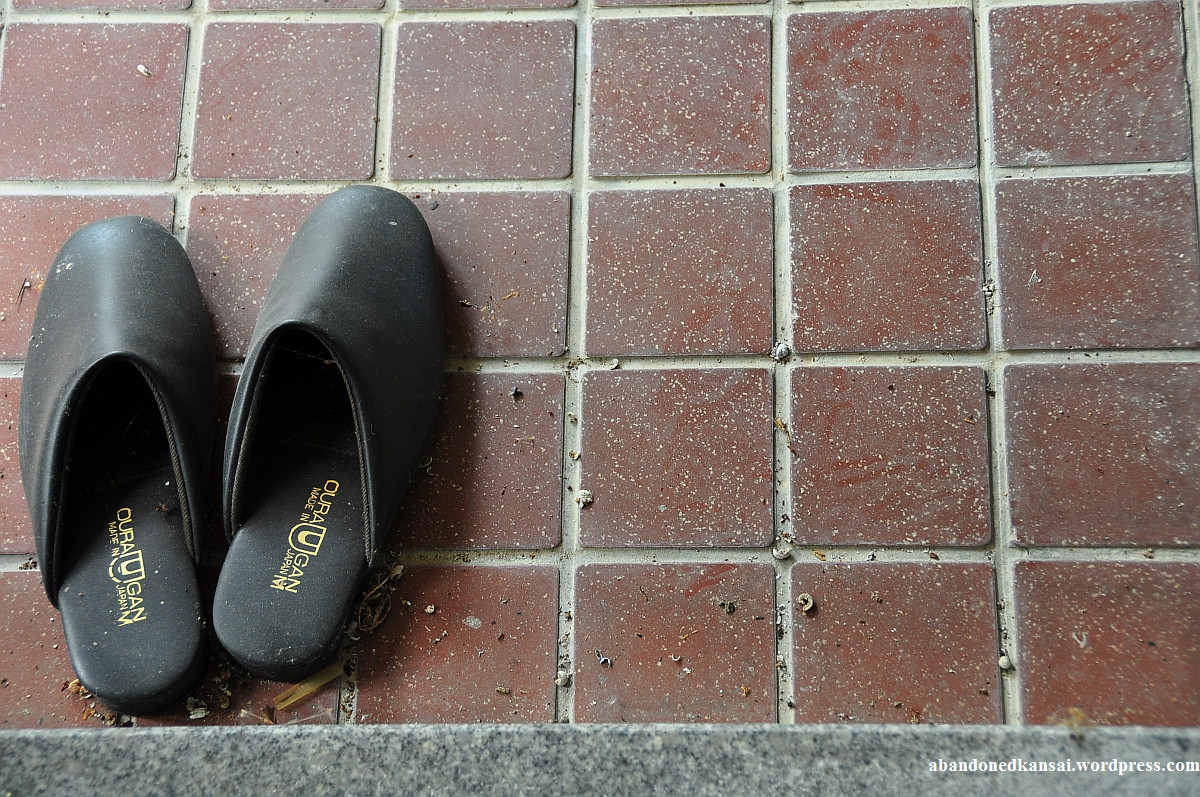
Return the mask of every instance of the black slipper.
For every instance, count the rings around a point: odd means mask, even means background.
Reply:
[[[193,269],[178,242],[156,222],[138,217],[123,217],[90,224],[71,237],[59,253],[42,288],[24,368],[19,417],[20,463],[43,580],[50,601],[61,611],[68,653],[81,683],[110,708],[130,715],[163,711],[184,698],[201,676],[204,662],[203,615],[195,571],[204,486],[217,415],[215,358],[209,324]]]
[[[219,640],[238,663],[260,677],[296,682],[326,665],[338,650],[344,624],[362,579],[374,561],[431,436],[442,379],[443,333],[439,278],[428,229],[414,205],[396,191],[360,185],[338,191],[315,208],[296,235],[270,287],[253,334],[231,413],[224,465],[224,514],[231,543],[217,587],[212,618]]]

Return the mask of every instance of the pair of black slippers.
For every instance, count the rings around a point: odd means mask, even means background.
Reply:
[[[414,205],[399,193],[375,186],[342,188],[317,206],[298,231],[263,302],[232,407],[224,453],[222,514],[230,544],[217,586],[212,614],[216,636],[234,659],[254,674],[273,680],[298,681],[328,663],[338,651],[343,624],[431,437],[442,379],[443,331],[439,278],[428,229]],[[97,222],[77,231],[61,249],[44,282],[25,363],[19,418],[20,461],[42,576],[49,599],[60,610],[68,652],[80,681],[110,708],[134,715],[162,711],[181,701],[196,685],[206,665],[204,615],[196,574],[208,468],[218,416],[216,363],[210,326],[194,271],[181,245],[156,222],[131,215]]]

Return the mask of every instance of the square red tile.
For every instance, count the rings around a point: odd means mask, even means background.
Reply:
[[[772,341],[773,219],[771,193],[766,189],[700,189],[694,190],[616,191],[593,192],[589,198],[587,272],[587,351],[593,355],[664,355],[766,352]]]
[[[76,677],[69,661],[58,612],[49,603],[37,572],[0,572],[0,729],[7,729],[99,726],[99,720],[89,718],[92,701],[67,691],[67,684]],[[104,708],[97,703],[94,708],[104,712]]]
[[[263,300],[281,261],[295,233],[313,208],[324,198],[325,194],[201,195],[191,198],[186,247],[196,272],[212,322],[218,356],[239,358],[244,355]]]
[[[1184,74],[1184,49],[1179,3],[1169,0],[1149,2],[1037,6],[994,9],[990,14],[995,159],[1002,165],[1045,165],[1185,160],[1191,153],[1188,97]]]
[[[598,175],[762,173],[770,169],[770,21],[744,15],[697,18],[600,19],[592,22],[592,45],[589,170]]]
[[[45,275],[61,247],[76,230],[90,222],[115,216],[133,214],[147,216],[171,229],[174,212],[174,199],[169,195],[146,196],[53,196],[11,195],[0,197],[0,239],[6,243],[0,250],[0,287],[5,293],[0,296],[0,359],[20,359],[24,357],[32,330],[33,317]],[[23,292],[20,288],[27,280],[30,285]]]
[[[563,178],[571,173],[574,85],[575,25],[570,20],[542,20],[525,22],[402,22],[397,34],[390,170],[392,178]]]
[[[557,571],[550,567],[476,567],[408,567],[392,599],[391,613],[383,626],[360,643],[358,658],[357,723],[487,722],[552,722],[555,716],[558,600]]]
[[[0,142],[0,179],[90,179],[169,180],[175,175],[185,67],[188,50],[188,26],[179,24],[44,24],[16,22],[6,25],[0,74]]]
[[[998,249],[1005,347],[1010,348],[1131,347],[1194,346],[1200,344],[1200,246],[1197,242],[1195,188],[1190,173],[1148,176],[1003,181],[997,188]]]
[[[214,23],[206,27],[191,167],[192,176],[202,178],[299,179],[364,179],[373,175],[381,32],[378,24]]]
[[[574,717],[577,722],[774,722],[776,717],[774,570],[763,564],[678,564],[657,566],[631,565],[585,565],[576,572],[573,651]]]
[[[1200,614],[1195,597],[1200,588],[1200,566],[1194,563],[1108,562],[1046,562],[1018,561],[1015,582],[1019,655],[1015,663],[1021,687],[1022,721],[1033,724],[1092,723],[1104,725],[1193,726],[1200,724]]]
[[[1011,522],[1021,545],[1082,545],[1193,546],[1200,542],[1200,484],[1193,475],[1200,469],[1200,365],[1149,362],[1094,365],[1012,365],[1005,371]]]
[[[591,500],[576,495],[580,507],[580,541],[587,547],[763,546],[773,539],[771,377],[766,369],[731,369],[727,370],[678,370],[594,371],[583,378],[581,489],[591,493]]]
[[[792,372],[792,413],[789,431],[792,456],[792,504],[790,518],[793,535],[803,544],[940,545],[984,545],[991,538],[987,416],[984,373],[979,369],[942,367],[836,368],[800,368]]]
[[[788,53],[787,118],[789,168],[794,171],[894,168],[969,167],[977,162],[976,104],[971,10],[967,8],[934,8],[856,12],[805,13],[789,16],[787,38]]]
[[[885,563],[824,564],[814,562],[797,564],[792,568],[795,668],[792,674],[796,722],[937,723],[998,723],[1003,720],[999,677],[996,603],[991,566],[985,564]],[[810,595],[814,607],[806,613],[796,603],[801,594]]]
[[[976,350],[986,345],[987,331],[982,284],[981,222],[978,186],[970,181],[928,181],[795,186],[790,191],[795,350],[807,352],[893,350]]]
[[[567,284],[570,232],[570,194],[561,191],[425,193],[412,196],[429,225],[444,278],[442,283],[448,354],[455,355],[488,356],[559,356],[566,347]]]
[[[397,538],[405,547],[421,549],[527,549],[556,547],[561,539],[562,484],[561,480],[564,380],[560,374],[521,374],[507,373],[457,373],[446,376],[437,437],[431,449],[432,465],[420,475],[405,503],[397,523]]]
[[[28,554],[35,551],[19,463],[17,427],[21,382],[20,378],[0,378],[0,554]]]

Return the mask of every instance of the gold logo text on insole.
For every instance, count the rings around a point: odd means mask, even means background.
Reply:
[[[340,483],[332,479],[326,481],[323,487],[312,488],[300,517],[300,522],[291,528],[288,535],[288,546],[280,566],[272,577],[270,587],[285,592],[296,594],[306,571],[319,553],[327,531],[326,519],[331,509],[330,499],[337,495]]]
[[[145,576],[144,552],[137,546],[131,508],[123,507],[117,511],[116,519],[108,524],[108,533],[112,557],[109,568],[109,575],[115,586],[118,602],[118,625],[126,626],[145,619],[146,615],[145,601],[142,596]]]

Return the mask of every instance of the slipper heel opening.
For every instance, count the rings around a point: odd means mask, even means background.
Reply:
[[[219,580],[214,607],[214,624],[222,644],[246,669],[274,680],[297,680],[328,662],[339,646],[342,626],[366,564],[364,545],[365,524],[359,451],[350,394],[340,369],[326,346],[311,333],[291,329],[276,340],[255,390],[251,437],[239,467],[237,528]]]
[[[129,362],[115,361],[100,367],[75,410],[65,476],[60,530],[61,576],[58,596],[68,651],[81,682],[107,705],[124,713],[141,714],[164,710],[185,696],[200,676],[203,663],[202,613],[193,560],[186,543],[182,495],[175,474],[165,423],[157,400],[141,372]]]

